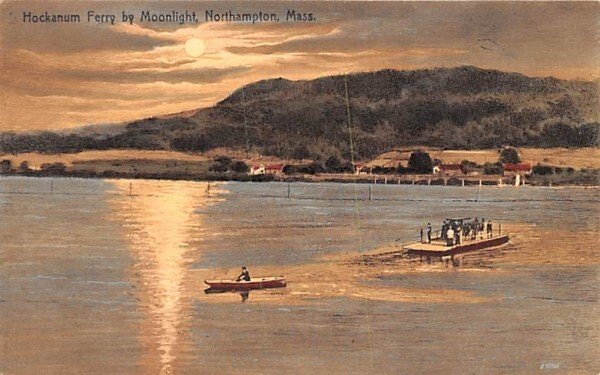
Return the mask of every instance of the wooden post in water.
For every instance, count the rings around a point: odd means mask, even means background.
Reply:
[[[465,185],[465,181],[464,177],[461,181],[462,186],[464,187]]]
[[[371,201],[372,199],[372,185],[369,185],[369,195],[368,200]]]
[[[51,186],[50,193],[52,196],[53,192],[53,181],[51,178]]]
[[[291,196],[291,185],[292,184],[288,183],[287,190],[287,198],[289,199]]]
[[[129,196],[132,197],[132,183],[130,180],[129,189]]]

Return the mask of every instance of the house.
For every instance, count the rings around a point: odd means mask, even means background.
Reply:
[[[528,163],[504,163],[503,166],[503,172],[504,176],[514,176],[521,175],[519,176],[530,175],[532,172],[532,165]]]
[[[354,172],[356,175],[365,174],[370,174],[372,170],[372,168],[365,163],[361,163],[355,162],[354,165]]]
[[[276,175],[283,174],[283,172],[284,164],[269,164],[267,165],[261,164],[257,165],[252,165],[250,168],[250,175],[257,175],[272,174]]]
[[[265,167],[265,173],[267,174],[271,174],[278,175],[283,174],[283,172],[284,164],[278,164],[280,163],[276,164],[270,164]]]
[[[441,164],[434,166],[433,171],[434,174],[440,174],[446,176],[450,176],[463,175],[462,166],[459,164]]]
[[[266,170],[264,165],[262,164],[258,165],[252,165],[250,168],[250,175],[262,175],[266,174]]]

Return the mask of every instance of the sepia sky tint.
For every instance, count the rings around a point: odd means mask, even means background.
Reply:
[[[20,131],[67,128],[88,124],[105,124],[211,106],[243,84],[267,78],[309,79],[325,75],[384,69],[410,69],[469,65],[523,73],[532,76],[553,76],[566,79],[595,80],[600,77],[599,58],[599,32],[600,2],[537,2],[529,3],[505,2],[443,2],[377,2],[305,2],[299,3],[259,2],[46,2],[15,1],[0,3],[0,131]],[[200,24],[121,23],[120,18],[122,10],[138,16],[142,9],[153,12],[196,11]],[[205,10],[217,12],[275,12],[282,18],[280,23],[205,23]],[[82,23],[22,23],[22,12],[43,13],[53,14],[76,13],[81,15]],[[185,53],[184,43],[191,38],[199,38],[205,43],[206,51],[201,57],[192,57]],[[87,22],[87,10],[117,15],[115,25]],[[286,9],[315,14],[316,22],[285,22]]]

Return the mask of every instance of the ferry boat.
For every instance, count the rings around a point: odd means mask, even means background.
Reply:
[[[431,238],[421,229],[421,241],[402,246],[404,251],[409,255],[436,257],[452,256],[458,254],[498,246],[506,243],[510,240],[508,234],[503,234],[501,225],[497,225],[497,229],[492,226],[488,226],[490,222],[480,221],[476,218],[474,221],[469,218],[451,218],[445,220],[440,231],[431,232]],[[452,238],[449,238],[448,233],[450,233]]]

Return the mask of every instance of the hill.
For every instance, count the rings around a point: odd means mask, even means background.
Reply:
[[[484,149],[506,145],[536,147],[598,147],[599,109],[598,83],[534,77],[466,66],[462,67],[407,71],[389,70],[352,74],[347,77],[348,91],[355,156],[359,159],[370,158],[394,147],[421,145],[451,149]],[[347,122],[344,76],[329,76],[312,80],[292,81],[281,78],[259,81],[239,89],[213,107],[166,116],[141,119],[124,125],[122,131],[116,134],[92,135],[46,133],[35,136],[5,134],[0,137],[0,150],[6,152],[72,152],[91,149],[134,148],[202,152],[217,148],[244,150],[248,147],[254,152],[285,158],[324,158],[330,155],[350,157],[350,134]]]

